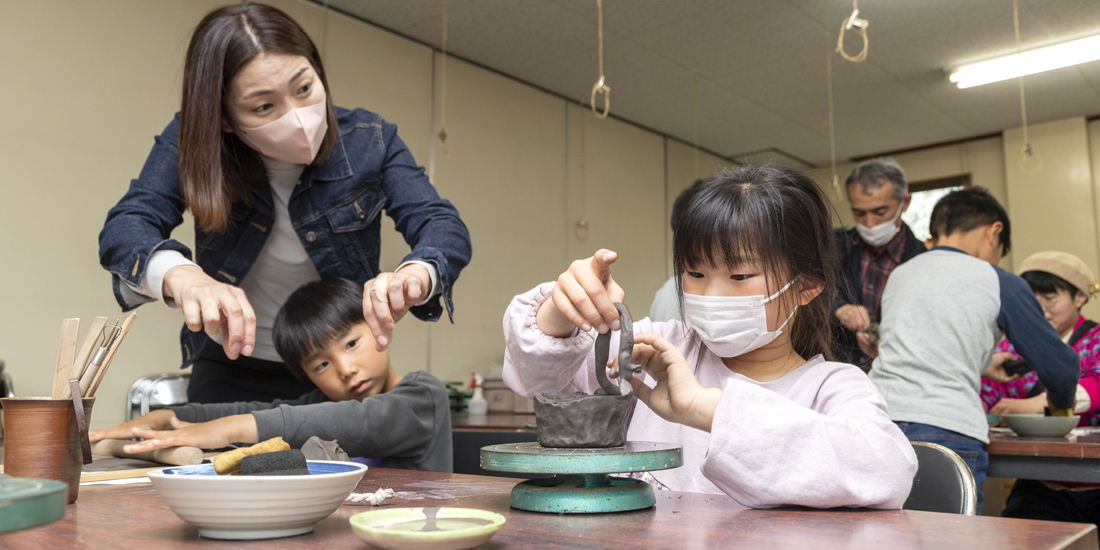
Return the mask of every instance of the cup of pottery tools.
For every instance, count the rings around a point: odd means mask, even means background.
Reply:
[[[87,443],[87,425],[95,398],[85,398],[81,400],[83,418],[78,419],[73,399],[53,399],[41,397],[0,398],[4,411],[4,473],[17,477],[41,478],[57,480],[68,485],[68,503],[74,503],[77,498],[82,467],[85,462],[81,439]]]

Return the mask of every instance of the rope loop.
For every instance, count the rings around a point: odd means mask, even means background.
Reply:
[[[592,111],[596,117],[602,119],[608,116],[610,108],[610,102],[609,95],[611,90],[610,87],[605,84],[605,78],[601,75],[599,79],[594,85],[591,93],[590,104]],[[604,98],[604,106],[602,114],[598,109],[596,102],[596,95],[603,92]]]
[[[858,18],[859,10],[854,0],[852,14],[842,22],[838,39],[836,51],[847,60],[853,62],[861,62],[867,59],[869,47],[869,42],[866,29],[869,25],[869,21]],[[863,48],[859,53],[853,56],[846,53],[844,49],[844,42],[845,32],[855,26],[863,39]]]

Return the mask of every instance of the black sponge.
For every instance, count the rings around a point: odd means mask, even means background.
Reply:
[[[240,467],[240,475],[309,475],[306,459],[300,450],[291,449],[289,450],[258,454],[245,457],[242,461]]]

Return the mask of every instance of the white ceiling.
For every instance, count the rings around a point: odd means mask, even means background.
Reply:
[[[826,57],[835,45],[841,22],[852,12],[849,0],[604,0],[604,71],[612,90],[612,114],[691,143],[693,136],[693,74],[698,73],[699,145],[726,156],[737,158],[773,148],[814,165],[829,164]],[[1011,0],[861,0],[860,17],[869,20],[870,47],[867,62],[853,63],[833,57],[837,159],[845,159],[989,133],[1021,125],[1017,80],[960,90],[946,80],[943,68],[1015,51]],[[448,52],[585,104],[598,72],[595,0],[450,0]],[[1100,65],[1100,61],[1025,77],[1029,123],[1072,116],[1100,114]],[[1019,0],[1021,36],[1024,49],[1100,32],[1100,0]],[[330,7],[439,49],[441,42],[441,0],[329,0]],[[847,51],[854,54],[863,45],[855,32],[848,32]]]

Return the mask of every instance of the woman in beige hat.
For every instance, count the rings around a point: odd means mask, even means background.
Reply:
[[[1100,424],[1100,326],[1081,315],[1080,309],[1100,288],[1091,270],[1079,257],[1063,252],[1049,251],[1036,254],[1024,259],[1018,273],[1029,283],[1048,320],[1080,358],[1080,380],[1078,384],[1075,412],[1081,415],[1080,426],[1094,426]],[[1086,523],[1100,523],[1100,490],[1100,485],[1030,480],[1020,480],[1014,485],[1002,516]],[[991,414],[1042,413],[1047,400],[1033,370],[1022,376],[1009,377],[1006,382],[998,382],[983,378],[981,396]],[[1019,358],[1010,342],[1004,340],[997,346],[993,361],[987,373],[1002,379],[1004,361]]]

